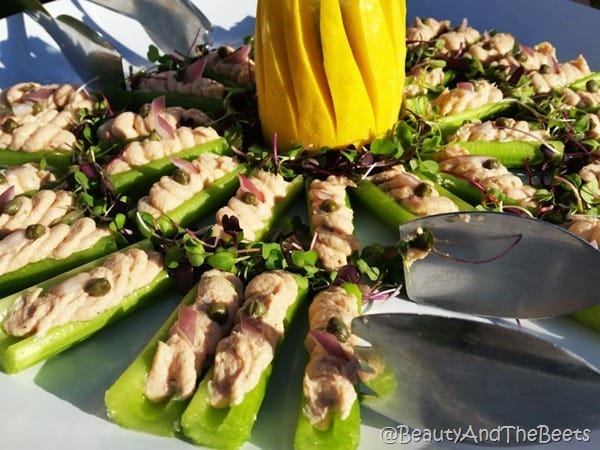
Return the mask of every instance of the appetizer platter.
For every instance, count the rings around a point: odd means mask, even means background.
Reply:
[[[434,2],[407,2],[408,14],[385,1],[373,23],[362,23],[363,12],[349,5],[342,12],[335,1],[321,1],[321,37],[325,62],[321,68],[309,33],[312,12],[297,2],[264,1],[256,16],[261,34],[236,36],[235,26],[257,13],[255,2],[233,2],[226,16],[221,1],[199,6],[214,23],[233,30],[216,45],[199,46],[186,54],[158,50],[135,22],[84,2],[58,2],[47,6],[51,14],[70,13],[96,25],[122,20],[126,35],[111,36],[124,58],[127,85],[105,86],[101,94],[87,91],[56,50],[50,37],[23,18],[12,17],[2,22],[5,44],[18,32],[36,39],[38,52],[57,62],[49,71],[18,70],[18,54],[2,52],[0,79],[2,114],[0,219],[4,264],[0,280],[0,353],[3,438],[7,448],[219,448],[314,448],[313,440],[325,448],[388,448],[390,444],[421,449],[427,441],[387,441],[382,431],[396,423],[358,406],[360,397],[381,388],[379,371],[354,359],[350,321],[361,313],[431,311],[408,300],[402,288],[404,269],[435,252],[434,238],[421,231],[400,241],[398,226],[420,216],[449,212],[494,211],[534,218],[566,228],[598,247],[599,167],[594,155],[600,148],[600,61],[591,46],[561,39],[541,25],[540,36],[519,33],[526,27],[513,22],[509,5],[497,6],[497,14]],[[598,365],[598,307],[571,317],[510,323],[556,343]],[[577,4],[553,1],[580,25],[600,14]],[[543,445],[548,448],[592,448],[599,431],[591,429],[589,440]],[[339,44],[338,23],[343,20],[352,48]],[[328,82],[330,99],[310,95]],[[275,39],[284,25],[293,38],[282,43]],[[338,79],[339,54],[349,65]],[[306,121],[298,112],[310,111],[315,119]]]

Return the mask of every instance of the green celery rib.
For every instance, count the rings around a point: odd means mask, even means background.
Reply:
[[[274,360],[263,372],[256,387],[247,393],[240,404],[225,408],[215,408],[210,405],[208,398],[208,386],[212,376],[212,370],[210,370],[201,382],[195,394],[181,418],[181,423],[184,434],[195,444],[205,446],[224,449],[233,449],[238,448],[249,439],[259,410],[266,392],[273,365],[277,362]],[[287,309],[285,325],[286,332],[308,291],[308,282],[304,278],[294,275],[298,285],[298,294],[295,302]],[[279,341],[275,357],[277,358],[282,341]]]
[[[271,217],[266,221],[263,229],[255,233],[257,242],[259,241],[272,229],[275,224],[294,202],[298,194],[302,191],[304,183],[302,175],[295,177],[289,184],[287,188],[287,192],[286,196],[275,204]]]
[[[469,211],[474,209],[473,204],[465,200],[461,197],[452,192],[439,184],[438,180],[429,178],[427,175],[418,171],[411,172],[422,180],[428,180],[433,182],[435,188],[439,195],[447,198],[453,201],[460,211]]]
[[[179,106],[187,108],[199,109],[211,116],[213,116],[224,109],[224,99],[208,98],[176,93],[167,93],[127,90],[113,85],[103,87],[103,93],[107,98],[112,108],[115,110],[127,109],[137,111],[145,104],[153,102],[151,101],[160,96],[164,96],[166,106]]]
[[[174,167],[171,158],[179,158],[187,160],[193,160],[202,153],[211,152],[219,155],[223,155],[229,151],[229,145],[225,138],[219,138],[162,158],[141,166],[135,167],[130,170],[110,176],[110,179],[116,191],[121,193],[139,196],[148,191],[152,184],[162,176],[168,174]]]
[[[232,171],[208,186],[201,191],[196,193],[189,199],[165,214],[176,223],[183,227],[189,226],[195,223],[206,215],[220,206],[230,197],[234,195],[239,185],[238,174],[246,174],[250,168],[246,165],[242,164]]]
[[[472,155],[488,156],[496,159],[508,168],[524,168],[527,164],[532,165],[539,165],[545,161],[544,153],[540,150],[542,143],[538,141],[513,141],[507,142],[499,141],[463,141],[454,143],[470,152],[468,153]],[[557,151],[552,159],[561,160],[564,152],[564,144],[560,141],[549,141],[546,143]]]
[[[356,188],[350,188],[349,193],[354,198],[364,207],[383,222],[392,232],[398,232],[398,225],[417,218],[417,216],[403,207],[392,197],[381,190],[373,183],[366,179],[362,179],[358,184]]]
[[[180,417],[188,404],[188,400],[169,399],[159,403],[148,400],[144,394],[147,376],[152,366],[153,358],[159,341],[165,341],[168,337],[170,328],[177,319],[179,310],[182,305],[189,305],[194,303],[197,290],[197,285],[190,290],[138,356],[105,393],[105,405],[109,417],[122,427],[152,434],[166,436],[174,436],[178,434]]]
[[[12,272],[0,275],[0,296],[5,296],[16,292],[71,269],[113,252],[117,250],[117,245],[114,236],[107,236],[102,238],[91,247],[77,252],[63,259],[56,259],[48,258],[28,265]]]
[[[67,151],[42,150],[35,152],[27,152],[0,148],[0,166],[15,166],[27,163],[38,163],[45,159],[49,166],[55,168],[57,171],[62,172],[66,171],[72,163],[73,151]]]
[[[596,331],[600,331],[600,306],[594,306],[575,313],[568,316],[572,319],[586,326],[587,327]]]
[[[453,132],[465,123],[475,120],[485,120],[498,115],[504,112],[512,106],[514,102],[509,99],[505,99],[498,102],[467,110],[462,112],[441,117],[435,119],[435,123],[439,126],[443,133],[446,134]]]
[[[586,90],[587,86],[586,87],[587,82],[591,80],[595,80],[596,82],[600,83],[600,72],[594,72],[576,81],[569,86],[572,89],[577,91],[582,90]]]
[[[301,411],[298,417],[296,432],[294,442],[294,446],[296,450],[310,450],[314,449],[329,450],[353,450],[357,448],[360,442],[360,408],[359,401],[355,401],[349,415],[345,420],[341,420],[338,416],[334,416],[329,427],[323,431],[318,430],[312,426],[309,419]],[[302,406],[306,405],[306,400],[303,400]]]
[[[161,294],[173,288],[174,283],[164,269],[150,284],[138,290],[124,299],[120,304],[89,321],[70,322],[53,328],[44,335],[21,338],[9,336],[0,328],[0,368],[7,373],[12,374],[23,370],[41,361],[51,357],[87,338],[105,326],[117,320]],[[85,271],[102,264],[108,255],[46,281],[35,286],[46,289],[80,272]],[[0,300],[0,318],[4,318],[10,306],[26,291],[22,291]],[[130,246],[148,250],[152,249],[152,244],[147,240]]]
[[[347,418],[342,420],[337,411],[332,417],[329,425],[326,430],[319,430],[313,427],[308,418],[303,412],[307,401],[303,394],[300,404],[301,408],[299,412],[294,440],[294,446],[296,450],[353,450],[357,448],[360,442],[360,427],[361,423],[360,410],[360,403],[358,397],[354,402]],[[358,305],[358,312],[360,315],[362,308],[362,295],[357,285],[347,283],[345,286],[346,291],[355,297]]]
[[[445,173],[438,173],[439,183],[443,188],[472,205],[480,205],[484,197],[484,193],[466,180],[451,174]]]

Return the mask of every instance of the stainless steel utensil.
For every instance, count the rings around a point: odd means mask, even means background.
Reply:
[[[395,313],[367,315],[353,320],[352,332],[370,343],[373,347],[357,347],[357,355],[367,361],[378,359],[384,362],[388,374],[392,374],[381,387],[379,396],[366,396],[360,404],[409,427],[443,430],[462,428],[464,433],[470,428],[476,432],[503,427],[502,432],[512,437],[514,444],[518,427],[527,431],[543,425],[551,429],[595,430],[600,426],[600,411],[597,407],[600,396],[600,371],[578,356],[558,346],[520,330],[501,325],[466,319],[428,315]]]
[[[24,12],[28,15],[47,31],[56,42],[77,74],[87,83],[93,87],[109,83],[119,83],[123,81],[123,72],[122,57],[112,44],[106,40],[95,31],[82,22],[68,15],[60,15],[56,18],[52,17],[38,0],[17,0],[23,8]]]
[[[415,262],[405,270],[407,296],[412,300],[459,312],[487,316],[522,318],[539,318],[565,315],[600,303],[600,295],[592,286],[600,275],[600,252],[586,241],[563,228],[541,221],[505,213],[485,212],[467,212],[435,215],[417,219],[400,226],[400,239],[407,239],[422,229],[432,232],[434,249],[423,259]]]
[[[176,51],[186,55],[195,45],[211,44],[210,33],[213,29],[212,25],[208,19],[192,2],[185,0],[90,0],[92,2],[135,19],[142,25],[154,43],[164,52],[168,53]]]

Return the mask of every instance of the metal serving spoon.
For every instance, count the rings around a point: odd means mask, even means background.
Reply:
[[[95,31],[79,20],[67,15],[60,15],[54,19],[38,0],[17,0],[23,8],[24,12],[45,29],[56,42],[75,71],[82,79],[93,87],[96,87],[111,83],[118,84],[123,81],[123,74],[122,57],[112,44],[106,40]]]
[[[373,347],[357,347],[356,354],[375,368],[377,359],[384,364],[384,381],[379,382],[379,396],[365,396],[361,404],[401,424],[421,429],[457,429],[490,430],[499,427],[516,443],[517,427],[528,430],[542,425],[552,429],[594,430],[600,427],[600,370],[578,356],[556,345],[521,330],[475,320],[428,315],[395,313],[361,316],[353,321],[352,332],[370,343]]]
[[[144,28],[154,43],[164,52],[169,53],[175,51],[185,54],[196,45],[212,44],[209,32],[213,31],[213,26],[206,16],[192,3],[188,0],[90,0],[92,2],[137,20]]]
[[[600,275],[600,251],[586,241],[563,228],[538,220],[505,213],[487,212],[467,212],[435,215],[417,219],[400,226],[400,239],[408,239],[426,229],[433,238],[433,248],[424,259],[416,261],[405,269],[406,289],[408,297],[415,302],[433,305],[454,311],[486,316],[521,318],[541,318],[565,315],[600,303],[600,294],[592,287]]]

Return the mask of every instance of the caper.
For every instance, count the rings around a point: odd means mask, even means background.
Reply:
[[[321,211],[326,212],[328,213],[337,211],[339,208],[339,206],[334,200],[330,199],[326,199],[321,203],[320,207]]]
[[[504,117],[500,117],[495,120],[495,125],[498,127],[508,127],[511,125],[510,120],[510,119]]]
[[[139,112],[140,116],[141,116],[144,118],[148,116],[150,112],[151,108],[151,104],[147,103],[141,106]]]
[[[591,93],[593,93],[598,92],[599,88],[600,88],[597,81],[595,79],[591,79],[586,82],[586,90]]]
[[[45,234],[46,232],[46,227],[40,224],[33,224],[28,226],[27,226],[25,230],[25,236],[27,239],[34,240],[39,238]]]
[[[111,284],[106,278],[102,277],[103,278],[93,278],[87,282],[84,288],[85,292],[91,296],[98,297],[106,295],[111,289]]]
[[[21,204],[17,199],[12,199],[5,204],[4,208],[3,213],[9,215],[14,215],[20,210]]]
[[[334,335],[339,342],[345,342],[349,340],[350,334],[346,326],[340,319],[336,317],[331,317],[328,322],[326,329],[327,332]]]
[[[176,168],[172,174],[171,176],[173,180],[180,184],[184,185],[188,185],[190,182],[190,174],[184,170],[180,168]]]
[[[19,91],[28,93],[33,91],[37,88],[36,87],[33,83],[28,83],[26,84],[25,84],[19,88]]]
[[[33,115],[36,115],[42,112],[44,108],[42,104],[38,102],[35,102],[32,106],[32,111]]]
[[[209,304],[207,310],[207,314],[209,318],[219,324],[223,324],[227,321],[228,317],[228,312],[225,304],[221,302],[215,302]]]
[[[432,187],[429,183],[425,182],[421,182],[415,187],[414,192],[418,197],[427,197],[431,195],[433,191]]]
[[[246,303],[245,311],[248,316],[255,317],[261,317],[265,315],[267,311],[265,303],[257,299],[253,299]]]
[[[482,163],[482,165],[485,169],[492,170],[497,169],[501,166],[500,162],[497,159],[491,158]]]
[[[245,204],[252,205],[256,205],[258,202],[256,195],[254,193],[246,191],[241,195],[241,199]]]
[[[409,248],[411,248],[423,251],[429,251],[433,248],[434,240],[433,234],[428,230],[424,229],[422,230],[418,230],[415,234],[411,236],[407,243]]]
[[[149,139],[152,141],[161,141],[162,139],[161,135],[155,130],[152,130],[149,136]]]
[[[550,74],[551,70],[550,66],[547,64],[542,64],[539,69],[539,72],[542,74]]]
[[[217,51],[220,58],[224,58],[230,55],[233,51],[230,47],[226,46],[220,46]]]
[[[19,125],[17,121],[12,118],[7,118],[2,124],[2,131],[5,133],[12,133],[15,129],[19,127]]]
[[[520,62],[522,62],[522,63],[527,61],[528,57],[525,53],[521,52],[517,52],[519,53],[515,54],[515,58]]]

